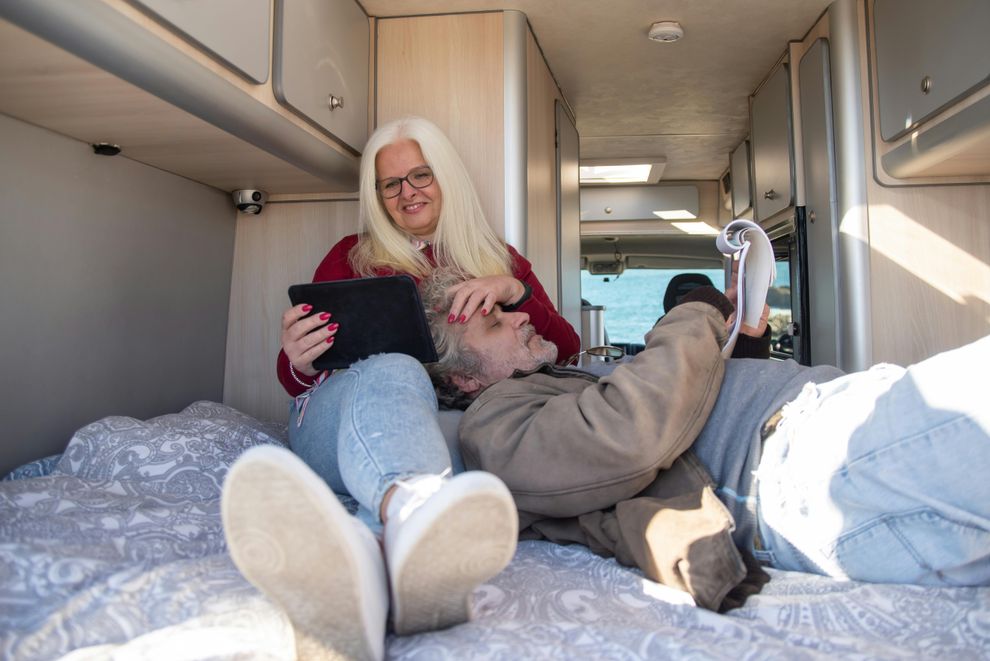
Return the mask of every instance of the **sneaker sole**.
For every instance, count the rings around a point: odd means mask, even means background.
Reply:
[[[301,659],[380,659],[383,655],[384,623],[376,644],[362,619],[362,595],[354,554],[363,551],[342,533],[353,524],[353,520],[322,480],[299,459],[286,450],[272,447],[260,447],[248,451],[230,470],[223,487],[222,518],[229,550],[235,564],[246,578],[286,612],[294,627],[297,656]]]
[[[435,507],[428,501],[404,525],[415,525],[414,519],[422,517],[429,523],[393,567],[390,563],[394,630],[402,635],[444,628],[465,622],[470,618],[470,598],[475,588],[496,575],[510,562],[515,552],[518,532],[518,516],[510,493],[501,482],[486,473],[468,479],[469,472],[453,479],[462,481],[457,489],[468,494],[452,493]]]

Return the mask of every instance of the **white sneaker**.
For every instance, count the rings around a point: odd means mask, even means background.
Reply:
[[[447,627],[467,621],[470,616],[470,597],[476,587],[499,573],[511,560],[515,551],[518,532],[518,515],[511,495],[504,483],[492,474],[483,472],[465,472],[449,480],[435,475],[421,476],[400,482],[389,503],[384,535],[386,563],[388,567],[392,598],[392,616],[395,633],[402,635]]]
[[[223,485],[222,510],[224,530],[229,550],[236,566],[247,579],[286,612],[294,628],[298,659],[383,659],[388,597],[383,559],[377,539],[365,525],[347,513],[322,479],[290,451],[273,446],[260,446],[246,451],[232,467]]]

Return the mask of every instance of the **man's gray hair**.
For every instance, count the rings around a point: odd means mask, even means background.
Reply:
[[[449,288],[468,279],[462,272],[451,268],[438,268],[420,282],[420,293],[433,340],[439,358],[438,362],[425,365],[435,387],[440,405],[446,408],[465,409],[473,400],[463,393],[457,385],[452,382],[452,375],[474,377],[480,374],[483,360],[477,353],[463,346],[463,326],[447,322],[453,296],[447,293]]]

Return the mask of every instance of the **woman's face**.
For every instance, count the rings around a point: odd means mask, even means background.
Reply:
[[[438,222],[442,206],[442,194],[435,177],[432,182],[423,188],[416,188],[407,181],[401,181],[399,194],[391,198],[380,197],[387,212],[398,228],[415,237],[426,240],[432,239]],[[377,153],[375,161],[377,181],[381,182],[386,179],[407,177],[410,172],[427,164],[417,142],[410,140],[401,140],[384,147]]]

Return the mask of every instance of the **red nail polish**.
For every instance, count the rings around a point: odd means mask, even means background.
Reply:
[[[309,312],[313,309],[312,306],[313,305],[305,304],[302,309],[303,311],[308,313]]]
[[[336,323],[328,324],[327,329],[331,332],[332,332],[336,331],[339,327],[339,323],[334,322]]]
[[[462,314],[459,319],[459,322],[462,324],[466,323],[467,318],[466,315],[464,315]]]
[[[320,319],[325,321],[329,319],[331,315],[328,313],[321,313],[319,316]]]
[[[482,309],[482,314],[483,316],[487,316],[488,314],[488,310],[486,309]]]
[[[335,339],[335,337],[333,336],[331,336],[326,339],[326,343],[332,345]]]
[[[455,317],[452,313],[448,318],[448,323],[452,323],[455,321]]]

